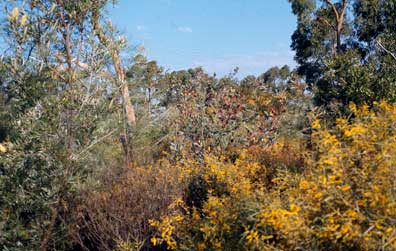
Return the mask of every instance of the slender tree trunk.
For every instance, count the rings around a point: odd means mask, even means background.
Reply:
[[[336,46],[334,54],[336,55],[340,52],[342,43],[341,40],[341,36],[343,29],[346,12],[347,7],[348,3],[348,0],[343,0],[342,3],[341,11],[337,10],[337,7],[329,0],[324,0],[332,9],[336,19],[336,26],[332,26],[335,31],[336,35]]]
[[[127,84],[125,82],[125,72],[122,66],[120,57],[120,53],[117,47],[114,47],[113,41],[104,33],[100,25],[99,18],[99,13],[97,13],[97,9],[94,9],[92,13],[92,23],[93,27],[99,40],[105,47],[109,49],[111,54],[114,66],[115,71],[117,76],[117,83],[120,87],[121,94],[123,101],[123,106],[125,114],[125,118],[127,123],[127,127],[124,133],[124,137],[125,142],[123,144],[125,155],[125,161],[126,165],[129,165],[131,157],[129,148],[130,146],[130,129],[136,127],[136,119],[135,112],[130,99],[129,89]]]

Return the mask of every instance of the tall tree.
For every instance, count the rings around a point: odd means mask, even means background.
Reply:
[[[0,158],[0,246],[8,250],[51,250],[68,249],[70,239],[65,238],[69,227],[74,225],[67,216],[72,207],[75,195],[89,173],[94,172],[92,165],[87,164],[87,160],[97,158],[91,151],[94,147],[118,132],[120,127],[116,122],[110,127],[104,122],[118,110],[110,109],[113,103],[119,104],[117,90],[121,89],[125,117],[129,126],[133,126],[135,120],[128,90],[125,84],[125,73],[121,66],[120,50],[125,42],[111,39],[113,30],[108,26],[105,33],[102,29],[103,17],[102,13],[108,1],[104,0],[93,1],[33,0],[31,1],[2,1],[4,27],[2,35],[7,44],[7,50],[2,54],[1,69],[2,78],[1,86],[3,101],[10,112],[8,126],[13,129],[13,134],[7,134]],[[115,65],[115,72],[108,70],[108,65]]]
[[[392,69],[394,65],[394,31],[395,1],[371,0],[341,0],[337,1],[323,0],[319,1],[309,0],[289,0],[292,6],[293,13],[297,16],[298,26],[292,37],[292,48],[296,53],[295,58],[299,64],[298,71],[303,76],[315,94],[315,102],[320,105],[324,104],[330,107],[334,104],[345,105],[352,101],[359,103],[371,103],[376,100],[385,99],[392,101],[396,100],[396,91],[394,84],[396,75]]]

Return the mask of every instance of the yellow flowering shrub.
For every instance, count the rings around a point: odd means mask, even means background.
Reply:
[[[354,116],[351,120],[340,118],[333,129],[325,128],[318,119],[312,123],[311,149],[303,149],[298,141],[291,141],[290,149],[299,149],[300,153],[290,150],[288,155],[304,157],[302,162],[303,168],[293,169],[293,165],[277,161],[279,168],[271,178],[271,184],[263,181],[268,177],[269,167],[274,168],[273,164],[268,165],[247,151],[240,151],[239,158],[233,162],[220,157],[207,157],[202,165],[198,169],[207,185],[208,198],[201,208],[188,209],[185,205],[175,208],[170,215],[152,223],[158,230],[157,236],[151,239],[153,244],[167,243],[169,249],[178,250],[396,250],[396,120],[396,106],[383,102],[374,104],[374,108],[350,106]],[[269,145],[265,151],[285,155],[285,151],[279,151],[285,143],[282,139],[274,144]],[[288,158],[271,156],[285,162]],[[257,153],[261,150],[252,148]]]
[[[211,156],[205,158],[205,164],[197,168],[194,175],[202,175],[208,187],[207,191],[208,195],[203,208],[193,208],[190,210],[184,205],[178,207],[184,210],[175,210],[171,216],[163,217],[162,221],[153,221],[152,225],[157,227],[159,233],[157,237],[152,239],[152,243],[160,243],[165,242],[170,249],[183,250],[222,250],[236,248],[240,246],[238,238],[244,233],[245,228],[241,223],[247,220],[250,215],[248,210],[257,206],[255,201],[264,194],[262,190],[254,188],[253,178],[261,168],[258,163],[246,160],[246,152],[241,152],[240,157],[234,163],[225,161],[224,158]]]
[[[396,185],[395,181],[396,175],[394,167],[396,163],[396,128],[394,124],[396,120],[396,106],[378,102],[372,110],[365,106],[358,108],[352,104],[351,109],[355,117],[351,123],[344,119],[338,119],[336,127],[332,130],[323,129],[320,125],[320,121],[314,121],[312,139],[314,146],[310,159],[305,162],[309,171],[292,177],[284,178],[289,180],[288,188],[279,191],[283,205],[274,204],[276,209],[263,209],[256,217],[258,231],[272,226],[277,237],[272,246],[288,249],[302,248],[306,250],[390,250],[396,249],[396,232],[394,228],[396,217]],[[255,247],[261,249],[266,249],[268,245],[262,244]],[[289,217],[293,214],[292,205],[294,209],[295,217]]]

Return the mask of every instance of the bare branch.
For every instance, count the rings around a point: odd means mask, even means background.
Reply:
[[[348,2],[347,0],[343,0],[343,5],[342,9],[341,16],[344,16],[347,8]]]
[[[339,14],[339,13],[335,5],[329,0],[325,0],[326,3],[331,7],[333,11],[336,16],[337,21],[338,21],[340,17]],[[344,0],[345,3],[346,0]]]
[[[324,0],[332,9],[336,17],[336,22],[337,24],[335,28],[336,36],[336,49],[334,55],[336,55],[338,51],[341,47],[341,33],[343,29],[344,20],[348,2],[348,0],[343,0],[342,3],[342,8],[341,13],[338,11],[336,6],[329,0]]]
[[[340,33],[341,32],[343,25],[344,20],[347,7],[348,0],[347,2],[347,0],[343,0],[343,4],[341,13],[339,17],[338,24],[338,28]]]
[[[93,147],[99,143],[103,141],[107,138],[113,135],[116,130],[116,128],[105,135],[100,138],[99,138],[94,141],[88,146],[84,149],[80,151],[78,155],[76,155],[70,156],[70,159],[75,160],[79,159],[84,153],[88,151]]]
[[[335,31],[337,31],[337,27],[331,24],[327,19],[320,17],[318,17],[319,21],[322,21],[331,28]]]
[[[376,39],[377,40],[375,40],[377,44],[378,44],[380,48],[388,54],[395,60],[396,60],[396,55],[392,52],[387,49]]]

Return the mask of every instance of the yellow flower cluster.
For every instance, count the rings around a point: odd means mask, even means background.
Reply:
[[[19,17],[20,11],[18,7],[13,8],[13,9],[8,17],[8,20],[13,23],[17,22]],[[28,18],[27,14],[25,13],[23,13],[19,21],[18,25],[22,27],[26,25]]]
[[[259,162],[257,157],[246,151],[241,151],[237,160],[233,162],[211,156],[206,158],[203,167],[198,168],[209,185],[208,197],[202,208],[194,208],[192,212],[174,211],[180,218],[166,218],[155,224],[159,231],[158,238],[167,242],[171,249],[184,250],[396,250],[396,125],[396,105],[379,102],[371,109],[365,106],[359,108],[352,104],[349,109],[355,114],[354,120],[338,119],[335,127],[330,130],[321,125],[319,119],[313,122],[312,147],[303,150],[296,142],[296,148],[304,152],[305,159],[303,171],[280,166],[276,172],[267,169],[274,164]],[[269,146],[262,152],[268,152],[272,159],[285,160],[289,159],[275,155],[285,153],[282,149],[288,145],[283,139]],[[268,177],[272,178],[270,182],[264,182]]]
[[[172,236],[175,230],[175,226],[171,223],[179,222],[183,220],[183,216],[178,215],[172,218],[167,217],[165,218],[160,222],[151,220],[150,225],[154,227],[158,227],[159,230],[161,234],[160,233],[160,238],[152,237],[151,240],[152,244],[155,246],[160,243],[165,242],[170,249],[175,249],[176,247],[176,242]]]

